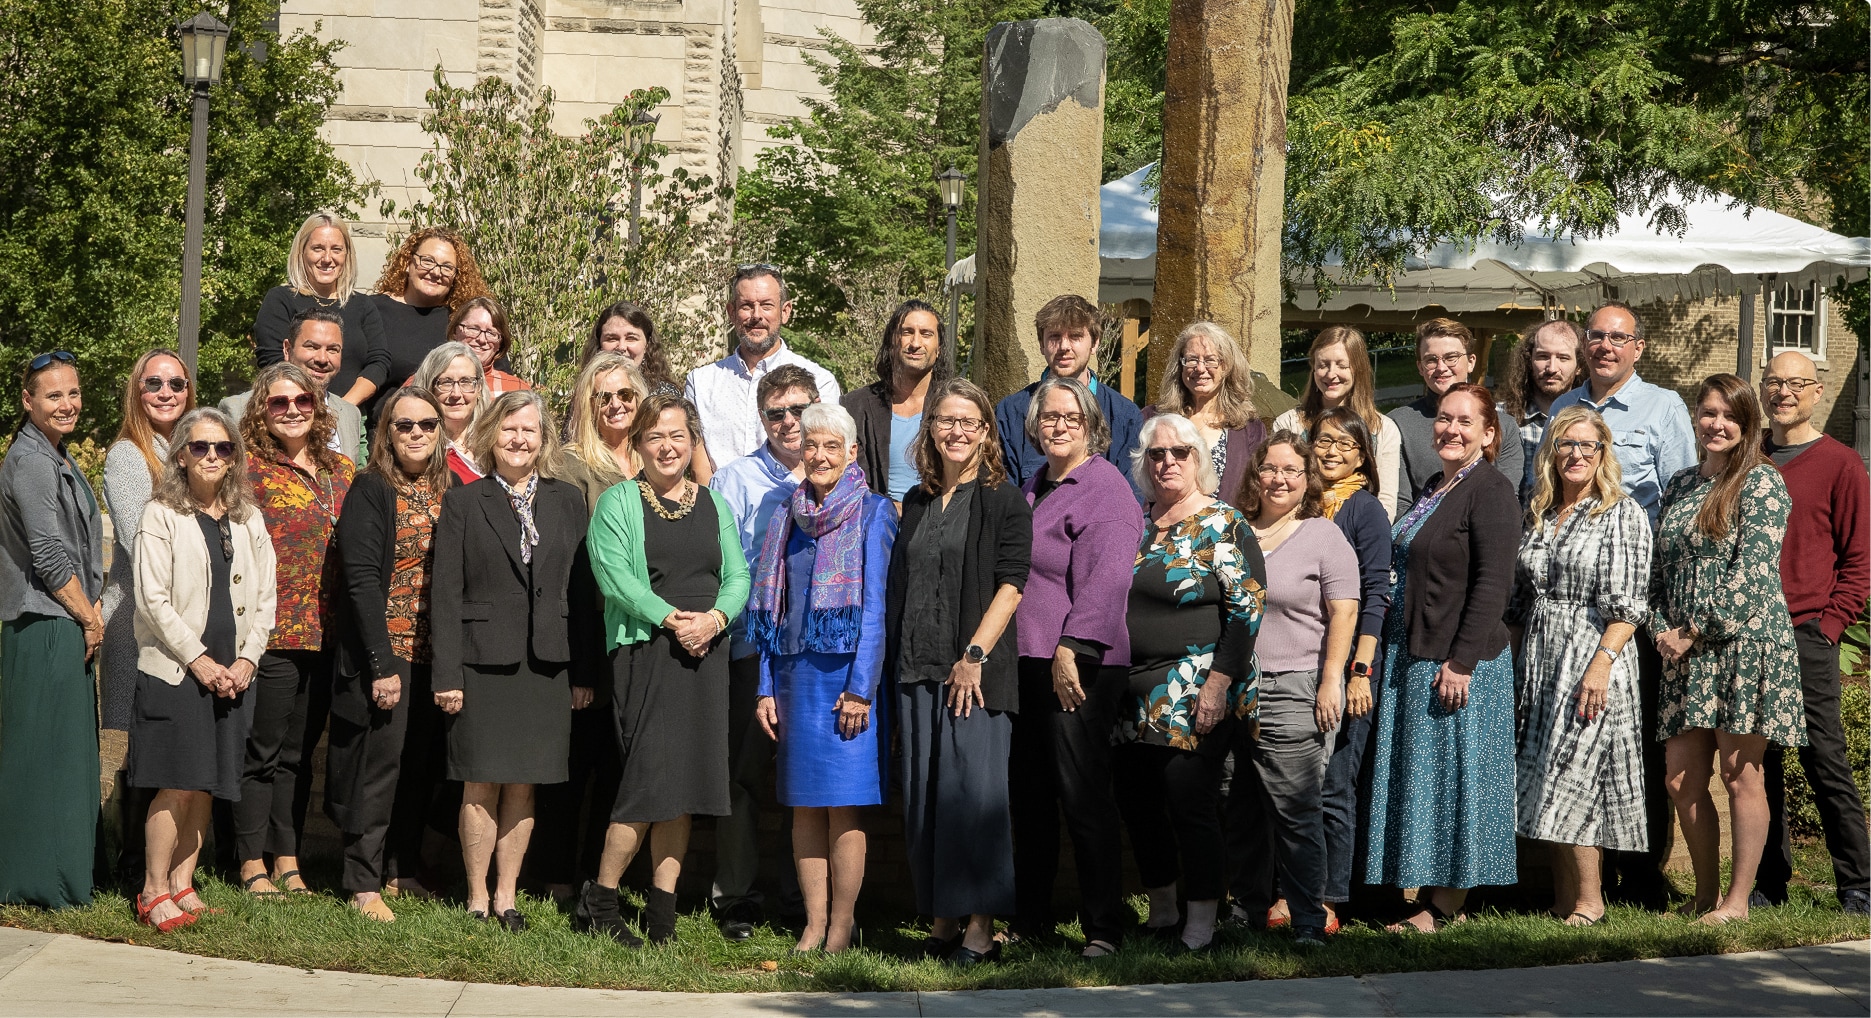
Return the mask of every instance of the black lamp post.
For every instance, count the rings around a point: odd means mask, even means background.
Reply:
[[[946,265],[951,271],[956,263],[958,209],[963,199],[966,177],[951,164],[948,169],[934,176],[947,214],[947,236]],[[955,365],[956,334],[959,306],[959,291],[952,284],[949,288],[948,317],[943,355],[947,369],[952,375]]]
[[[192,377],[196,372],[200,320],[201,278],[209,88],[221,79],[230,27],[204,11],[177,25],[181,46],[183,82],[193,91],[193,114],[186,213],[178,350]]]

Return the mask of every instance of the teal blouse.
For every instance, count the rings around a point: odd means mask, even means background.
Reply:
[[[604,596],[604,619],[607,650],[648,640],[674,608],[651,589],[644,550],[643,499],[637,481],[628,479],[610,487],[599,500],[589,528],[587,543],[597,581]],[[750,575],[733,514],[721,495],[704,487],[716,506],[722,562],[722,580],[714,607],[723,612],[731,623],[742,611],[750,593]]]

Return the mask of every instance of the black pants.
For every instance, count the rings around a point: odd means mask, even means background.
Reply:
[[[1093,659],[1079,657],[1080,685],[1087,699],[1072,713],[1061,709],[1051,681],[1052,660],[1022,657],[1019,662],[1020,708],[1013,721],[1009,793],[1014,822],[1016,910],[1015,928],[1026,935],[1050,935],[1056,924],[1051,900],[1058,869],[1061,807],[1072,843],[1080,894],[1080,921],[1086,939],[1117,943],[1128,921],[1122,893],[1121,820],[1112,786],[1112,732],[1128,691],[1128,669],[1122,666],[1099,667]]]
[[[321,651],[266,651],[259,663],[252,686],[256,695],[253,724],[246,746],[240,799],[233,807],[236,851],[240,861],[298,855],[311,791],[311,754],[324,732],[330,701],[330,667],[328,657]]]
[[[538,786],[535,830],[527,857],[534,876],[543,883],[576,886],[584,879],[595,877],[609,822],[609,813],[622,774],[612,707],[608,697],[581,711],[573,712],[567,782]]]
[[[1665,783],[1666,764],[1665,743],[1656,739],[1662,662],[1654,643],[1654,633],[1648,626],[1639,628],[1633,636],[1638,653],[1644,796],[1650,848],[1646,852],[1605,851],[1603,890],[1607,900],[1633,904],[1660,911],[1667,905],[1668,885],[1662,869],[1673,850],[1675,811]]]
[[[1221,816],[1224,763],[1239,720],[1228,716],[1203,738],[1197,750],[1187,750],[1136,742],[1118,747],[1115,754],[1114,779],[1119,807],[1129,832],[1140,877],[1146,888],[1167,886],[1182,880],[1184,898],[1196,901],[1220,899],[1225,891],[1227,871]]]
[[[445,757],[444,716],[434,703],[429,665],[412,666],[410,679],[392,711],[371,710],[367,731],[356,734],[364,740],[349,752],[361,754],[354,766],[358,769],[355,811],[369,818],[348,824],[343,850],[343,887],[349,894],[378,891],[388,880],[400,877],[419,878],[423,872],[421,853],[423,836],[443,782]],[[351,744],[355,736],[347,734],[345,741]],[[389,807],[386,819],[383,808],[386,801]]]
[[[1867,845],[1866,813],[1853,773],[1840,713],[1840,686],[1837,646],[1827,640],[1816,619],[1795,626],[1795,639],[1799,654],[1809,744],[1798,749],[1798,759],[1810,785],[1820,817],[1839,892],[1871,890],[1871,849]],[[1784,748],[1769,745],[1764,766],[1770,823],[1755,889],[1773,901],[1784,901],[1792,871],[1792,845],[1785,815]]]

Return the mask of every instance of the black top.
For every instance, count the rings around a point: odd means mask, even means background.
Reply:
[[[677,610],[696,612],[707,611],[715,606],[721,583],[721,556],[718,518],[713,497],[705,490],[698,490],[693,509],[679,520],[665,520],[646,504],[643,508],[645,558],[650,585],[653,591]],[[672,512],[679,510],[679,502],[658,498],[665,510]]]
[[[400,386],[415,373],[428,353],[447,340],[447,324],[452,312],[446,304],[420,309],[385,294],[376,294],[371,297],[381,319],[387,358],[386,384],[378,392]]]
[[[284,360],[283,344],[293,321],[314,310],[338,311],[343,319],[343,355],[339,370],[327,387],[341,398],[361,376],[381,390],[384,386],[389,363],[382,322],[375,304],[369,295],[354,292],[341,307],[333,300],[298,292],[289,286],[276,286],[266,294],[253,327],[254,352],[257,366],[262,367]]]
[[[1030,569],[1031,512],[1023,492],[1011,482],[992,487],[976,486],[970,505],[950,662],[960,660],[965,642],[976,631],[998,588],[1005,583],[1023,591]],[[939,498],[918,485],[904,497],[900,532],[892,552],[886,614],[887,662],[900,662],[904,620],[909,600],[909,552],[931,506]],[[987,710],[1014,712],[1018,706],[1016,621],[1011,618],[997,645],[985,648],[989,657],[982,667],[982,696]]]
[[[1482,463],[1449,493],[1422,524],[1409,546],[1404,611],[1411,655],[1431,661],[1448,661],[1468,667],[1497,656],[1507,645],[1509,637],[1504,618],[1512,591],[1521,533],[1521,509],[1514,484],[1491,465]],[[1440,475],[1424,489],[1425,494],[1441,485]]]
[[[337,561],[338,591],[328,591],[336,620],[328,630],[337,637],[334,664],[341,687],[359,690],[373,680],[395,676],[408,681],[411,665],[393,653],[386,612],[389,586],[395,565],[396,492],[390,483],[374,472],[358,473],[348,490],[333,535],[330,553]],[[341,697],[334,700],[334,711],[344,707]],[[368,709],[364,699],[357,706]]]
[[[1783,468],[1799,455],[1819,442],[1823,437],[1798,445],[1778,446],[1772,440],[1770,432],[1763,439],[1763,450],[1776,465]]]
[[[902,634],[898,678],[899,683],[945,682],[956,659],[950,649],[965,644],[972,633],[959,633],[956,618],[967,547],[968,528],[977,482],[964,483],[953,492],[946,508],[938,498],[928,504],[923,521],[905,553],[905,565],[919,580],[909,589]]]
[[[234,665],[237,654],[238,640],[231,594],[231,549],[223,537],[222,522],[198,510],[195,515],[207,547],[210,572],[209,606],[202,639],[206,656],[225,667]]]

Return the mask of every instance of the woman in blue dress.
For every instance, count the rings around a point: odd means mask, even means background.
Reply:
[[[858,808],[883,803],[889,741],[878,695],[884,667],[886,575],[899,523],[890,499],[870,491],[857,461],[856,424],[848,412],[836,404],[815,403],[801,415],[804,480],[773,515],[757,558],[747,624],[761,655],[757,717],[764,731],[777,742],[777,799],[793,809],[792,840],[807,920],[795,950],[838,953],[852,944],[855,902],[862,884],[867,846]]]
[[[1464,382],[1442,396],[1432,430],[1444,471],[1394,528],[1392,606],[1385,625],[1386,663],[1378,696],[1370,801],[1367,882],[1420,889],[1420,911],[1390,930],[1434,932],[1459,915],[1470,887],[1516,882],[1514,676],[1504,615],[1512,589],[1520,532],[1516,485],[1492,466],[1501,438],[1491,392]]]

